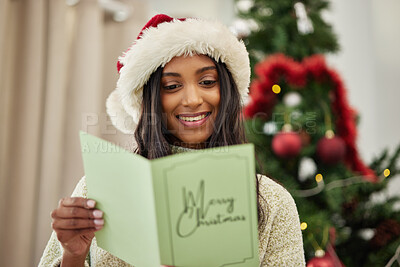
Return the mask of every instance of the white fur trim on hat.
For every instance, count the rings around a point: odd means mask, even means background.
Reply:
[[[144,30],[141,38],[135,41],[131,48],[119,59],[123,66],[120,70],[120,75],[115,91],[111,93],[106,103],[108,113],[114,126],[125,133],[134,133],[141,111],[143,87],[152,75],[160,66],[164,67],[171,59],[177,56],[199,54],[207,55],[217,61],[225,63],[233,78],[237,86],[243,102],[248,93],[248,88],[250,81],[250,69],[248,53],[243,42],[238,40],[230,31],[227,27],[220,23],[215,21],[208,21],[196,19],[187,19],[183,21],[175,19],[173,21],[161,23],[156,27],[151,27]]]

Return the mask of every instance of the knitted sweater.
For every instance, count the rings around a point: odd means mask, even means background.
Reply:
[[[265,218],[259,226],[259,255],[261,266],[305,266],[304,252],[298,212],[294,201],[290,194],[280,185],[267,177],[262,175],[258,175],[261,198],[260,199],[260,205],[264,212]],[[89,253],[86,259],[85,266],[107,267],[110,266],[132,266],[97,246],[96,238],[93,238]],[[59,266],[62,258],[63,249],[56,236],[54,230],[40,260],[39,266]],[[77,185],[72,195],[74,197],[83,197],[87,198],[86,178],[84,176]]]

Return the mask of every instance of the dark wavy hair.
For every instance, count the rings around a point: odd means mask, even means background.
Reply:
[[[170,146],[173,142],[173,137],[168,131],[165,124],[162,119],[162,109],[160,93],[161,85],[161,80],[163,68],[159,67],[151,76],[143,89],[142,113],[134,135],[137,143],[137,148],[135,152],[149,159],[153,159],[163,157],[171,154],[171,150]],[[219,111],[216,118],[213,134],[208,139],[205,144],[207,148],[240,144],[246,143],[245,133],[242,116],[241,99],[238,89],[231,74],[224,63],[218,62],[212,59],[218,72],[220,88],[220,96]],[[263,210],[258,206],[259,225],[264,218]],[[257,196],[258,204],[261,197],[259,190],[259,182],[256,176]]]

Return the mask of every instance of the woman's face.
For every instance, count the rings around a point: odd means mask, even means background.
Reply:
[[[166,124],[169,131],[177,140],[181,146],[192,148],[197,148],[204,147],[204,142],[210,137],[214,130],[214,125],[218,111],[220,99],[220,89],[218,73],[214,62],[208,57],[204,55],[196,55],[188,57],[181,56],[173,58],[170,62],[166,64],[163,70],[161,84],[161,99],[163,114],[163,119]]]

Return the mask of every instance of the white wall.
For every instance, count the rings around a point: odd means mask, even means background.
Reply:
[[[400,0],[385,0],[381,1],[371,0],[353,0],[349,1],[339,0],[332,2],[331,11],[326,14],[326,18],[332,23],[334,30],[338,35],[341,50],[339,54],[329,57],[329,63],[339,71],[347,86],[350,104],[359,112],[361,119],[358,128],[359,135],[358,140],[358,146],[362,157],[368,163],[380,152],[388,146],[393,153],[395,146],[400,144],[400,30],[400,17],[397,13],[400,9]],[[389,177],[392,181],[389,187],[389,194],[400,194],[400,177]]]
[[[234,4],[233,0],[148,0],[149,2],[150,15],[161,13],[166,14],[173,17],[196,17],[210,19],[217,19],[227,25],[230,24],[234,17]]]

